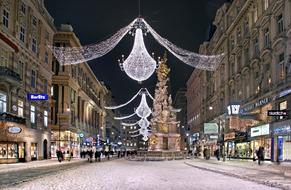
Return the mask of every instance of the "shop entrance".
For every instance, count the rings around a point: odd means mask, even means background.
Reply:
[[[43,159],[47,159],[47,140],[45,139],[43,143]]]
[[[25,162],[26,160],[26,151],[25,153],[26,144],[24,141],[23,143],[19,143],[18,146],[19,158],[19,162]]]
[[[37,143],[31,143],[31,159],[32,161],[37,160]]]

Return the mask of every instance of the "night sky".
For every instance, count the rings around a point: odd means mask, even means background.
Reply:
[[[216,10],[227,0],[141,0],[141,14],[150,25],[162,36],[182,48],[197,52],[200,44],[207,39],[209,27],[215,16]],[[57,27],[64,23],[69,23],[73,26],[74,30],[82,45],[95,43],[103,40],[111,36],[121,28],[127,25],[138,16],[138,0],[45,0],[45,5],[50,14],[54,18],[54,22]],[[127,35],[111,52],[100,58],[88,62],[98,79],[104,82],[110,89],[117,103],[123,103],[130,99],[141,87],[146,87],[153,94],[157,79],[154,75],[140,85],[128,77],[125,73],[121,71],[117,61],[123,53],[127,57],[132,49],[134,37]],[[178,89],[186,86],[186,82],[193,70],[193,68],[180,61],[168,52],[168,64],[171,69],[171,91],[173,98]],[[156,56],[162,56],[165,49],[156,42],[151,35],[147,35],[144,39],[149,53],[154,52]],[[133,102],[131,109],[135,106]],[[122,112],[128,111],[128,109]]]

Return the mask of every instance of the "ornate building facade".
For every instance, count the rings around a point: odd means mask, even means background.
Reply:
[[[199,79],[202,84],[202,100],[196,100],[202,104],[202,113],[203,123],[210,122],[217,123],[218,127],[218,145],[223,145],[226,154],[232,157],[245,158],[252,158],[256,149],[260,146],[265,146],[266,159],[276,160],[280,159],[285,160],[291,159],[285,148],[290,146],[288,142],[289,132],[283,127],[290,126],[290,120],[286,117],[272,117],[268,116],[268,110],[287,110],[291,108],[290,96],[291,76],[291,4],[290,0],[248,0],[244,1],[240,0],[235,0],[230,3],[225,3],[217,12],[214,22],[216,30],[210,41],[202,44],[200,48],[200,53],[205,54],[214,54],[225,53],[225,57],[220,66],[215,72],[200,71],[204,74]],[[239,114],[235,116],[228,116],[227,106],[235,104],[240,105]],[[277,128],[285,132],[284,134],[280,133],[283,138],[274,135]],[[189,79],[189,92],[193,82]],[[254,134],[257,130],[261,134]],[[203,130],[200,130],[200,134],[203,134]]]
[[[52,99],[51,112],[52,145],[51,146],[52,156],[56,156],[56,150],[60,149],[66,153],[72,151],[74,156],[79,156],[80,151],[83,149],[91,148],[96,146],[97,136],[101,141],[105,141],[105,121],[106,113],[104,109],[106,94],[107,96],[108,91],[105,85],[97,79],[93,72],[87,63],[85,63],[74,65],[62,65],[54,59],[52,67],[54,74],[52,78],[52,82],[53,86],[51,90]],[[80,47],[81,45],[78,38],[76,36],[71,25],[61,25],[60,29],[58,30],[53,39],[55,46],[70,47]]]
[[[0,76],[0,163],[6,163],[44,159],[49,158],[50,136],[49,126],[50,124],[50,97],[45,97],[49,100],[31,100],[27,98],[29,94],[48,94],[48,90],[51,86],[51,81],[52,73],[51,68],[52,56],[47,45],[52,45],[55,29],[53,23],[53,19],[44,7],[43,1],[31,0],[0,0]]]

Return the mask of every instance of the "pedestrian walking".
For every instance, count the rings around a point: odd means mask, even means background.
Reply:
[[[89,151],[88,152],[88,160],[91,164],[92,163],[93,153],[93,151],[91,150]]]
[[[217,148],[214,153],[218,161],[220,160],[220,152],[219,148]]]
[[[59,150],[57,150],[56,153],[58,161],[61,162],[62,161],[61,156],[61,151]]]
[[[258,165],[261,165],[261,161],[264,161],[264,147],[260,146],[257,152],[258,161]]]

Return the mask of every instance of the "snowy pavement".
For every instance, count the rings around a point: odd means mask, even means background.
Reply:
[[[73,164],[87,161],[84,159],[75,158],[70,161],[62,161],[60,164],[57,160],[57,159],[44,160],[34,161],[22,163],[1,164],[0,165],[0,174],[9,172],[22,170],[35,168],[52,166],[56,166],[56,167],[60,165]]]
[[[235,189],[270,190],[278,189],[242,179],[240,179],[196,168],[185,164],[185,160],[157,162],[147,162],[129,161],[122,159],[105,162],[82,165],[65,171],[60,171],[51,175],[46,175],[41,178],[35,179],[32,181],[26,182],[14,187],[5,188],[11,190],[40,190],[80,190],[88,189],[107,190],[154,190],[197,190],[231,190]]]
[[[257,183],[264,184],[271,186],[277,187],[283,189],[291,189],[291,176],[290,178],[291,171],[291,167],[288,165],[278,165],[271,163],[263,163],[262,165],[258,165],[257,162],[239,161],[228,161],[224,162],[220,161],[212,160],[193,159],[185,161],[186,164],[195,168],[218,173],[228,176],[235,177],[240,179],[244,179],[249,181],[253,181]]]

